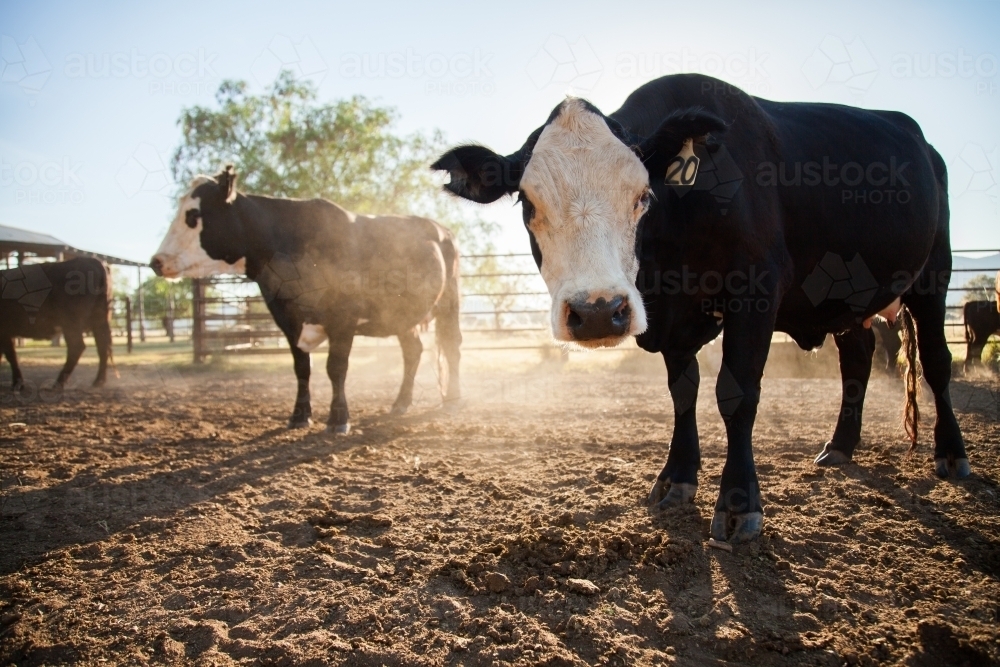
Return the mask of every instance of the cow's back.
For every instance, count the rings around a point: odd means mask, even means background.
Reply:
[[[696,262],[698,248],[704,245],[713,265],[727,263],[723,256],[741,256],[754,263],[770,256],[781,267],[784,295],[779,310],[778,329],[819,341],[830,326],[848,325],[854,316],[845,301],[829,300],[815,308],[801,286],[822,260],[862,263],[879,285],[890,285],[902,274],[913,280],[929,257],[933,244],[947,234],[947,212],[944,164],[925,140],[917,123],[902,112],[874,111],[833,104],[776,102],[753,97],[732,86],[703,75],[673,75],[652,81],[636,90],[612,116],[639,137],[649,136],[670,113],[695,107],[703,108],[724,119],[728,128],[713,139],[726,147],[724,167],[737,169],[741,183],[730,204],[696,208],[689,200],[711,197],[708,192],[688,194],[683,202],[672,196],[667,212],[684,207],[685,232],[673,225],[645,225],[642,244],[661,256],[645,258],[643,268],[650,276],[666,265]],[[889,301],[896,296],[881,288],[871,301]],[[687,247],[685,257],[669,257],[663,249]]]
[[[0,330],[4,335],[42,339],[52,337],[59,328],[64,329],[68,326],[78,326],[85,331],[91,330],[96,323],[107,319],[110,312],[112,295],[107,269],[101,261],[92,258],[80,257],[65,261],[30,264],[18,268],[0,271],[2,286],[0,292]]]

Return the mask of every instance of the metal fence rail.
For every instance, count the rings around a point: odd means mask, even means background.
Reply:
[[[541,349],[553,348],[555,344],[542,338],[548,330],[549,295],[529,253],[467,255],[462,258],[486,267],[480,272],[462,274],[462,305],[461,326],[469,344],[462,347],[466,350]],[[255,283],[244,277],[222,276],[193,281],[193,292],[191,333],[194,357],[199,362],[214,354],[251,354],[287,352],[288,343],[275,324]],[[962,305],[950,305],[947,326],[949,344],[964,344],[964,328],[960,313]],[[536,332],[540,339],[532,344],[515,344],[497,345],[514,334],[526,334]],[[999,266],[994,268],[954,269],[952,273],[983,274],[999,271]],[[1000,252],[1000,250],[955,250],[955,254]],[[976,288],[948,287],[949,292],[967,292]],[[470,335],[482,341],[468,340]]]

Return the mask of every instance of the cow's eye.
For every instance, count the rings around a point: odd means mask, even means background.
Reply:
[[[193,229],[197,226],[200,215],[198,209],[190,209],[186,211],[185,218],[185,222],[188,227]]]
[[[649,206],[651,197],[651,193],[648,189],[639,196],[634,205],[634,211],[638,212],[647,210]]]
[[[522,209],[524,222],[525,226],[529,225],[535,214],[535,209],[533,205],[523,192],[519,192],[518,200],[522,205]]]

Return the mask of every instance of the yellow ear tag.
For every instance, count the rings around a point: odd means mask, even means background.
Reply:
[[[669,161],[666,172],[665,184],[676,186],[692,186],[695,182],[701,160],[693,152],[693,139],[687,139],[684,143],[680,152]]]

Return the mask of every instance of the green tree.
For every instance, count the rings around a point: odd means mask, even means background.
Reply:
[[[476,216],[471,216],[441,192],[440,182],[428,166],[446,147],[441,133],[398,135],[392,130],[398,115],[393,108],[378,106],[360,95],[326,104],[318,99],[316,88],[309,81],[297,81],[289,71],[282,72],[267,92],[253,95],[244,81],[226,80],[217,88],[215,108],[196,106],[184,110],[179,120],[183,138],[172,159],[171,168],[175,181],[184,187],[199,173],[214,174],[223,163],[234,162],[240,175],[240,189],[253,194],[302,198],[322,197],[359,213],[420,214],[437,220],[455,231],[464,253],[490,251],[495,227]]]
[[[175,281],[171,281],[155,276],[151,276],[142,282],[144,308],[147,319],[157,321],[168,314],[170,297],[173,296],[174,306],[174,318],[192,317],[192,290],[191,279],[185,278]],[[130,295],[135,303],[139,297],[137,289]]]
[[[962,304],[972,301],[981,300],[996,300],[996,289],[995,277],[990,275],[982,274],[973,276],[962,286],[969,289],[964,292],[961,301]]]

